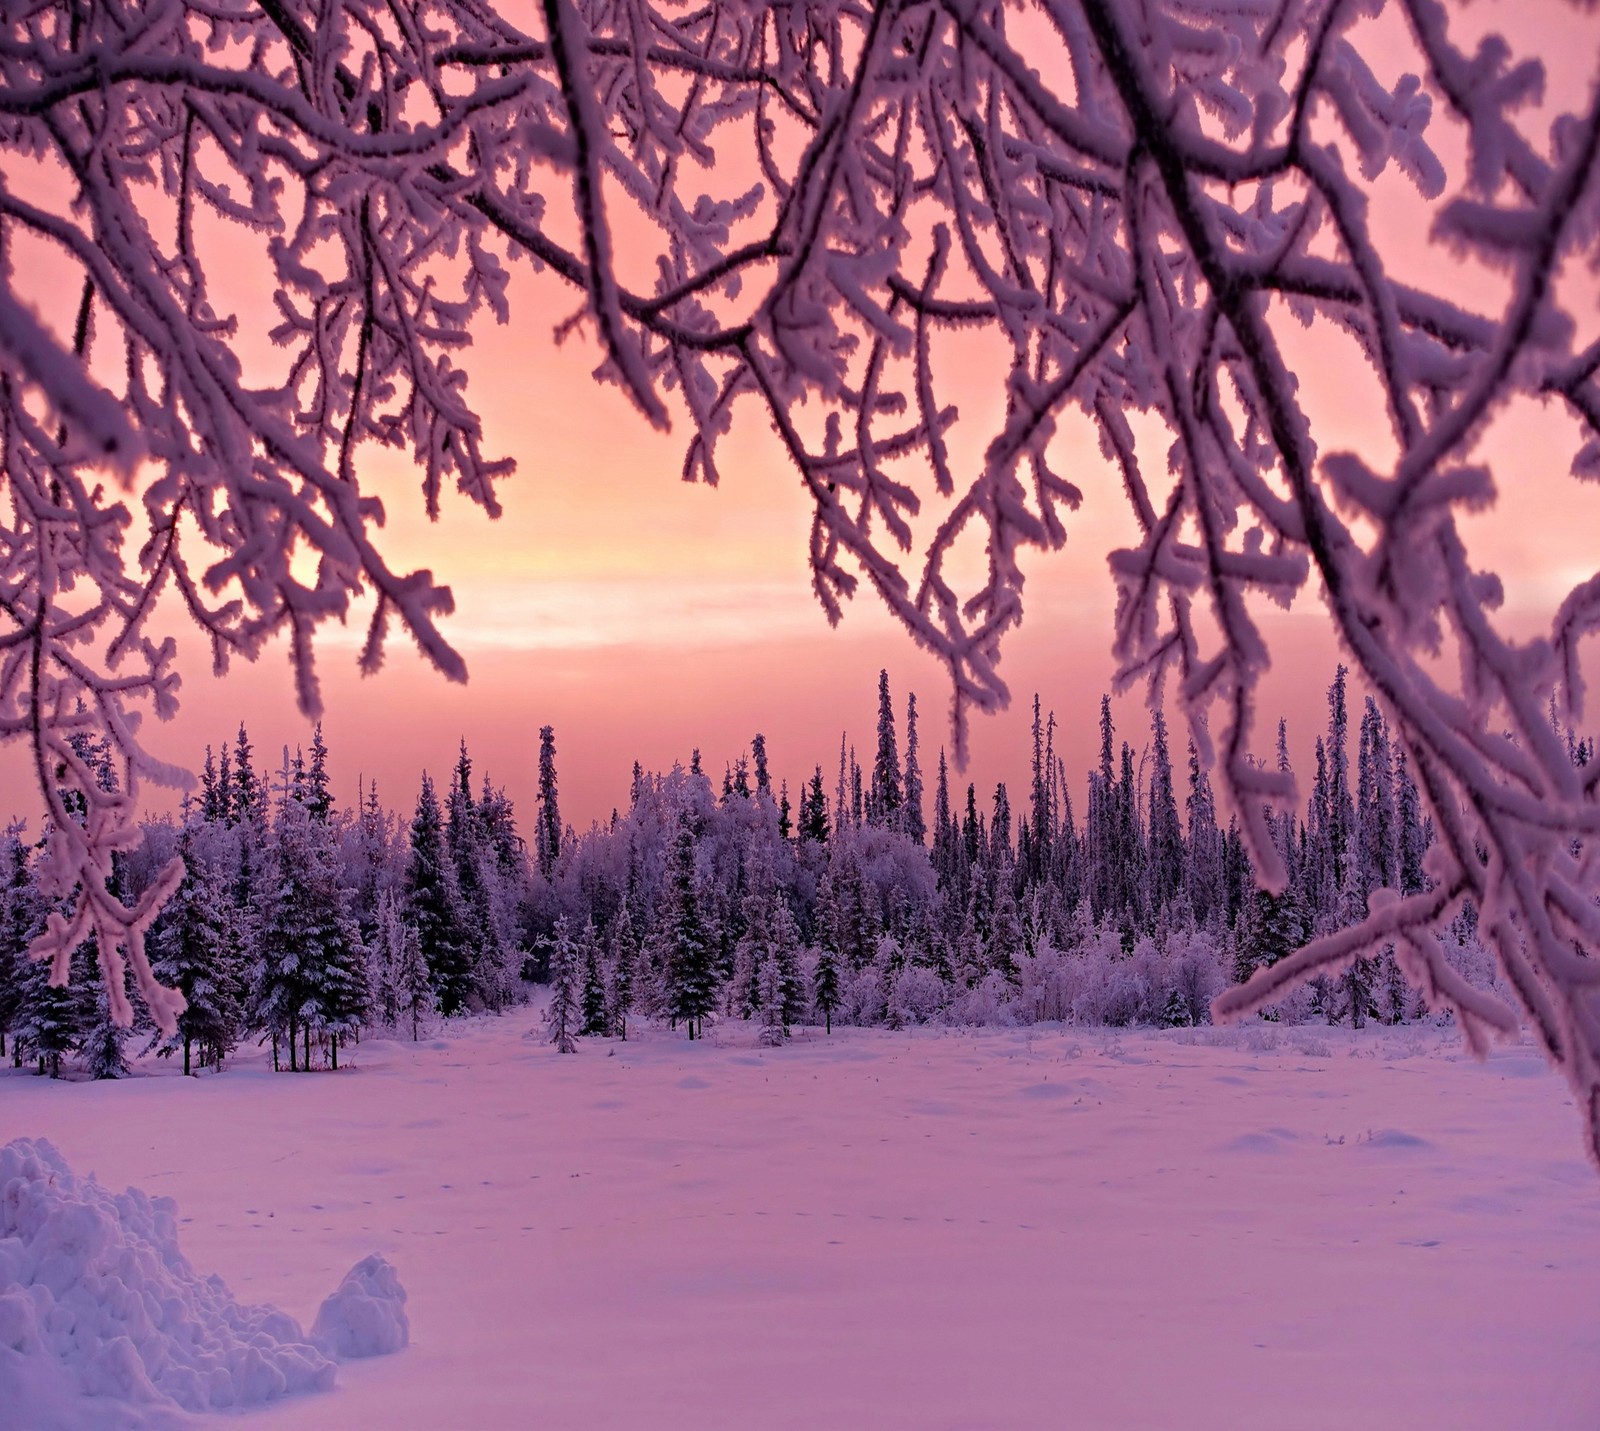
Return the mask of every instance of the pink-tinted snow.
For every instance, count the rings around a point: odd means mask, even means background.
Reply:
[[[338,1075],[270,1075],[253,1055],[219,1077],[152,1076],[109,1085],[53,1084],[8,1072],[0,1082],[0,1139],[43,1135],[104,1182],[177,1198],[184,1251],[198,1270],[219,1272],[237,1295],[307,1318],[353,1258],[381,1251],[407,1286],[412,1345],[397,1356],[340,1368],[338,1389],[251,1413],[261,1431],[421,1428],[1171,1428],[1175,1431],[1584,1428],[1600,1422],[1600,1181],[1581,1159],[1577,1122],[1554,1077],[1526,1047],[1474,1065],[1446,1032],[1318,1029],[1168,1032],[845,1030],[766,1052],[737,1024],[696,1046],[660,1032],[557,1057],[526,1010],[416,1045],[366,1041]]]

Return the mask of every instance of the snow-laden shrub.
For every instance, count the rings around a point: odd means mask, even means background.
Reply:
[[[1072,959],[1046,942],[1040,945],[1035,956],[1022,955],[1018,960],[1018,991],[1014,1006],[1020,1022],[1064,1022],[1071,1018],[1073,994],[1076,983]]]
[[[836,1015],[836,1022],[866,1026],[878,1024],[883,1021],[887,1012],[887,994],[882,969],[874,962],[841,980],[840,1002]]]
[[[951,1006],[951,1020],[959,1024],[975,1026],[1009,1026],[1018,1022],[1015,1006],[1016,989],[999,970],[992,970],[977,983],[958,997]]]
[[[890,1021],[899,1024],[919,1024],[931,1022],[939,1017],[949,999],[949,988],[937,972],[923,965],[906,964],[895,974],[890,991],[887,1011]]]

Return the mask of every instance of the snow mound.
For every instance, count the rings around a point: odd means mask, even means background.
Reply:
[[[240,1305],[218,1276],[200,1277],[178,1250],[175,1202],[133,1189],[113,1196],[91,1176],[77,1177],[57,1150],[45,1140],[18,1139],[0,1148],[0,1407],[27,1405],[30,1425],[61,1427],[169,1425],[178,1412],[256,1406],[292,1392],[332,1387],[335,1363],[307,1341],[296,1321],[273,1307]]]
[[[388,1354],[405,1348],[409,1341],[409,1323],[404,1307],[407,1297],[393,1266],[380,1255],[372,1254],[357,1263],[319,1309],[311,1334],[313,1343],[330,1356],[340,1360]]]

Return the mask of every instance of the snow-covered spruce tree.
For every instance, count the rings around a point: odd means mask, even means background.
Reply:
[[[879,673],[876,748],[870,786],[866,798],[866,817],[869,824],[898,828],[901,822],[901,809],[903,802],[903,785],[894,715],[889,688],[887,669]]]
[[[628,1019],[636,999],[635,982],[639,964],[640,942],[633,919],[629,900],[624,898],[610,932],[610,947],[605,969],[605,1011],[607,1023],[616,1037],[626,1042],[628,1031]]]
[[[670,848],[661,905],[656,921],[656,934],[666,985],[666,1011],[673,1024],[682,1022],[691,1041],[703,1032],[704,1019],[716,1008],[715,953],[703,910],[696,869],[696,842],[688,810],[680,812]]]
[[[17,1033],[32,972],[26,952],[43,919],[35,897],[29,867],[29,850],[22,837],[24,828],[15,822],[0,833],[0,1059],[8,1052],[4,1039],[10,1035],[12,1063],[20,1067],[24,1052]]]
[[[545,1017],[550,1040],[561,1054],[576,1052],[575,1038],[581,1017],[580,996],[582,973],[578,950],[572,937],[568,917],[562,914],[556,921],[550,957],[551,983],[551,999]]]
[[[581,975],[580,1021],[579,1032],[582,1036],[604,1036],[611,1032],[608,1019],[606,987],[602,971],[602,953],[599,937],[592,919],[586,921],[578,941],[577,954]]]
[[[535,854],[538,871],[547,881],[552,878],[561,849],[562,829],[557,791],[556,754],[553,727],[547,725],[540,728],[540,746],[538,768],[538,797],[535,833]]]
[[[761,1023],[757,1041],[764,1047],[778,1047],[787,1040],[788,1030],[785,1015],[785,978],[775,949],[767,948],[757,973],[758,1009]]]
[[[336,1069],[339,1043],[357,1031],[367,1007],[365,955],[345,890],[341,888],[330,834],[297,800],[286,799],[279,809],[271,846],[271,884],[262,915],[258,969],[253,993],[256,1020],[273,1038],[276,1057],[279,1038],[287,1041],[290,1071],[300,1068],[311,1071],[313,1038],[325,1046],[329,1066]]]
[[[162,1038],[161,1052],[167,1055],[181,1048],[184,1075],[192,1074],[197,1058],[198,1067],[218,1067],[239,1042],[246,998],[244,961],[231,918],[228,876],[213,861],[199,855],[193,829],[185,828],[178,847],[186,872],[181,886],[163,910],[153,930],[150,945],[153,969],[162,982],[184,994],[185,1006],[173,1035]]]
[[[448,676],[464,670],[435,623],[452,603],[428,572],[393,572],[374,539],[384,512],[360,461],[371,444],[399,445],[415,457],[430,512],[447,481],[493,512],[506,462],[489,455],[458,359],[479,315],[509,318],[507,262],[526,259],[583,306],[601,372],[650,423],[686,431],[685,476],[716,481],[720,441],[749,408],[767,422],[813,503],[812,586],[831,618],[864,582],[952,674],[959,749],[968,712],[1005,704],[998,648],[1021,618],[1029,552],[1063,547],[1080,491],[1062,475],[1091,426],[1127,492],[1140,537],[1111,560],[1120,595],[1114,646],[1126,679],[1174,676],[1205,765],[1214,765],[1266,886],[1285,884],[1260,809],[1289,797],[1278,771],[1252,760],[1257,688],[1271,654],[1254,608],[1315,586],[1361,681],[1375,691],[1438,827],[1433,884],[1412,896],[1374,895],[1362,926],[1326,935],[1218,1006],[1235,1015],[1391,941],[1412,980],[1457,1015],[1474,1047],[1515,1019],[1462,986],[1430,938],[1472,900],[1526,1020],[1570,1080],[1600,1160],[1600,910],[1580,843],[1600,835],[1600,800],[1543,717],[1552,691],[1574,721],[1584,705],[1579,649],[1600,621],[1600,583],[1575,581],[1538,635],[1510,637],[1495,622],[1500,586],[1457,517],[1498,498],[1483,437],[1526,401],[1559,408],[1575,476],[1600,463],[1600,389],[1581,284],[1568,282],[1600,245],[1600,93],[1542,103],[1542,11],[1508,11],[1504,40],[1451,0],[1205,8],[1133,0],[745,7],[699,9],[547,0],[526,24],[459,0],[310,9],[278,3],[227,15],[184,0],[127,16],[108,0],[47,0],[20,19],[0,58],[9,154],[60,182],[5,185],[0,226],[53,249],[50,267],[12,263],[0,281],[1,423],[8,437],[0,568],[13,660],[0,677],[0,733],[31,741],[55,838],[41,892],[56,909],[36,950],[64,980],[70,951],[98,929],[113,1012],[132,1018],[115,974],[126,957],[155,1019],[170,1032],[179,1009],[149,973],[142,937],[177,876],[152,882],[131,909],[107,884],[110,852],[132,838],[139,780],[180,780],[139,748],[132,707],[170,714],[178,690],[161,589],[201,623],[219,665],[287,627],[301,707],[319,708],[313,637],[364,593],[375,602],[363,664],[372,669],[396,620]],[[64,738],[75,723],[100,727],[125,767],[121,791],[99,790]],[[1322,372],[1366,382],[1373,432],[1357,437],[1318,389]],[[1416,187],[1418,222],[1380,227],[1395,170]],[[975,578],[949,557],[975,529],[990,558]],[[239,270],[270,273],[271,305],[229,287]],[[55,769],[92,807],[80,826],[65,819]],[[1324,347],[1308,367],[1288,345],[1296,323]],[[960,359],[978,340],[1003,355],[985,372]],[[1429,125],[1447,130],[1448,170],[1429,146]],[[991,426],[954,444],[962,412]],[[1459,681],[1433,657],[1458,652]]]
[[[121,1078],[130,1070],[125,1046],[129,1035],[128,1030],[115,1022],[111,1016],[110,997],[101,983],[91,990],[94,1006],[78,1046],[84,1070],[92,1080],[107,1080]]]
[[[461,1011],[469,993],[470,965],[467,919],[445,837],[441,813],[431,777],[424,773],[412,825],[404,888],[406,920],[417,933],[422,956],[432,978],[440,1011],[447,1015]]]

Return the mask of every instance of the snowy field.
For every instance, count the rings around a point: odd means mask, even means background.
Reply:
[[[660,1032],[557,1057],[525,1009],[503,1019],[458,1023],[423,1045],[366,1041],[337,1075],[272,1075],[253,1052],[220,1076],[185,1081],[167,1069],[114,1084],[51,1083],[7,1070],[0,1078],[0,1139],[48,1137],[78,1172],[178,1199],[182,1248],[199,1272],[218,1272],[243,1302],[272,1302],[307,1323],[353,1261],[374,1250],[390,1258],[409,1292],[411,1347],[338,1370],[339,1388],[192,1424],[280,1431],[418,1428],[1153,1428],[1594,1430],[1600,1423],[1600,1181],[1582,1160],[1574,1113],[1532,1049],[1507,1049],[1480,1067],[1444,1031],[1319,1029],[1165,1032],[845,1030],[764,1052],[736,1025],[697,1045]]]

